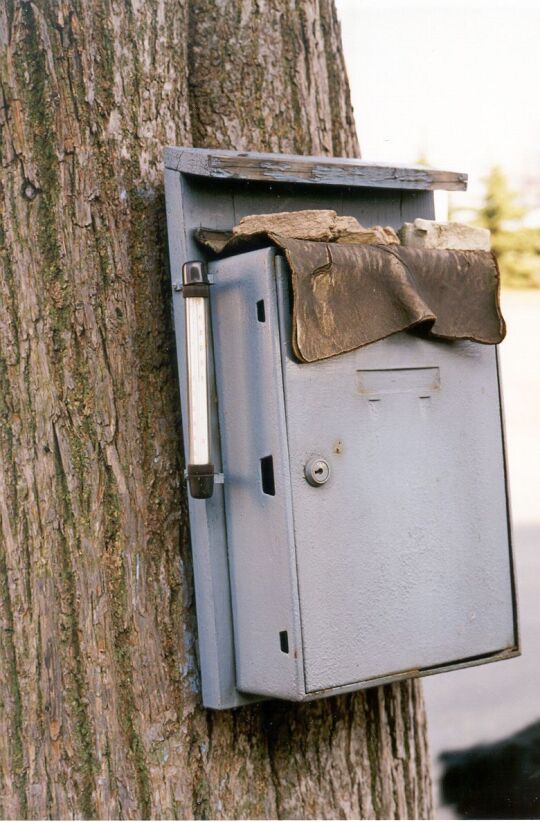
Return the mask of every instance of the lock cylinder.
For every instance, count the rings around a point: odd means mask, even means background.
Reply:
[[[210,415],[208,370],[209,350],[209,283],[205,264],[200,261],[185,262],[182,268],[182,291],[184,296],[188,387],[188,459],[187,476],[191,497],[198,499],[206,499],[212,497],[214,482],[214,467],[210,453]]]
[[[328,480],[330,476],[330,467],[327,461],[321,457],[312,457],[306,464],[304,469],[305,477],[308,483],[314,487],[318,487],[325,484]]]

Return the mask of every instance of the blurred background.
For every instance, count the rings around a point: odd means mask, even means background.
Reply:
[[[417,2],[386,2],[382,0],[337,0],[352,96],[363,159],[390,162],[419,163],[470,174],[468,192],[436,194],[437,216],[489,227],[502,276],[502,305],[508,329],[507,338],[500,347],[523,654],[520,658],[424,679],[438,818],[540,818],[540,112],[537,83],[540,78],[540,4],[521,2]]]

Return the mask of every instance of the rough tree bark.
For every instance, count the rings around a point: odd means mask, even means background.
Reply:
[[[161,150],[166,143],[347,155],[358,152],[333,0],[5,0],[0,6],[1,236],[0,327],[0,813],[4,818],[269,817],[426,817],[431,808],[423,705],[419,685],[411,682],[299,707],[275,703],[220,714],[202,711],[198,703],[194,613],[176,382],[165,251]]]

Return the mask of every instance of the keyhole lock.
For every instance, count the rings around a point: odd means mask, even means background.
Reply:
[[[304,469],[307,482],[311,485],[315,487],[323,485],[328,481],[330,474],[330,467],[327,461],[321,457],[314,457],[307,462]]]

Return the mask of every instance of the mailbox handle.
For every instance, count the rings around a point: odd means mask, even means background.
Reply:
[[[209,365],[210,347],[210,322],[209,301],[210,285],[205,262],[200,261],[185,262],[182,268],[182,294],[184,299],[185,319],[185,340],[188,398],[188,433],[187,478],[191,496],[196,499],[207,499],[212,496],[214,485],[214,466],[211,456]]]

